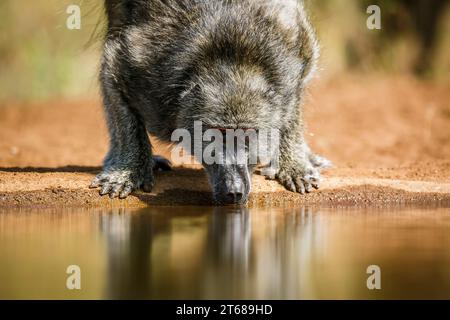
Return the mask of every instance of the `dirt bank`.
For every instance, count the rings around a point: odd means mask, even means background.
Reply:
[[[321,189],[305,197],[287,192],[275,182],[267,181],[259,175],[255,177],[254,190],[249,204],[350,204],[355,205],[405,203],[450,203],[450,86],[423,83],[407,77],[365,79],[360,76],[342,79],[316,80],[311,89],[306,103],[308,123],[307,137],[313,148],[333,161],[336,167],[324,173],[324,181]],[[150,204],[166,205],[173,204],[210,204],[210,193],[203,171],[193,168],[176,168],[173,172],[159,173],[156,188],[150,196],[140,193],[123,202],[99,197],[96,191],[87,189],[89,182],[99,169],[103,157],[107,150],[107,137],[100,102],[94,99],[72,101],[53,101],[45,103],[25,104],[4,103],[0,108],[0,207],[73,205],[96,206],[142,206]],[[170,155],[166,147],[158,144],[156,148],[159,154]]]

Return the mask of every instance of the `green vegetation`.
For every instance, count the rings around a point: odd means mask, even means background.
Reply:
[[[57,96],[74,96],[90,92],[95,93],[99,41],[89,41],[94,32],[102,12],[100,6],[82,1],[64,0],[26,1],[1,0],[0,7],[0,101],[6,99],[22,100],[39,99],[45,99]],[[79,4],[82,8],[82,30],[67,30],[66,25],[66,9],[69,4]]]

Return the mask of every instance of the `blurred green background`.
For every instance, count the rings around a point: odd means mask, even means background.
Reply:
[[[100,0],[92,1],[55,0],[0,0],[0,101],[9,100],[38,100],[51,98],[68,97],[97,93],[97,72],[101,39],[95,30],[102,13],[102,4]],[[69,16],[66,12],[68,5],[76,4],[81,7],[82,21],[81,30],[69,30],[66,26],[66,21]]]
[[[386,75],[410,73],[427,80],[450,83],[450,11],[449,0],[306,0],[313,21],[318,33],[322,48],[322,57],[320,67],[320,77],[341,76],[345,73],[358,73],[364,75],[378,74]],[[0,0],[0,102],[38,100],[54,98],[97,95],[97,72],[104,22],[101,0]],[[366,27],[367,7],[373,4],[380,5],[382,16],[382,30],[370,30]],[[75,3],[81,7],[82,19],[81,30],[70,30],[66,27],[67,7]]]

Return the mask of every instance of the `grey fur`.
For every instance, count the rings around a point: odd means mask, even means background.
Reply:
[[[92,187],[101,187],[101,194],[124,198],[139,187],[150,192],[154,183],[153,169],[155,164],[147,132],[169,143],[172,132],[179,127],[193,131],[194,121],[202,121],[204,126],[214,128],[230,128],[279,129],[281,134],[280,169],[275,178],[291,191],[304,193],[318,187],[320,177],[319,169],[329,163],[309,150],[303,135],[302,98],[305,87],[314,72],[318,55],[318,46],[301,0],[104,0],[108,19],[108,30],[105,42],[100,76],[106,114],[111,140],[110,150],[105,160],[104,171],[95,178]],[[247,202],[254,166],[206,166],[216,201],[225,204]]]

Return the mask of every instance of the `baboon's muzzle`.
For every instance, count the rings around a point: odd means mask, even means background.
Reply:
[[[251,180],[249,170],[246,165],[215,165],[213,166],[206,167],[213,190],[214,201],[219,205],[242,205],[247,203],[251,187]]]

